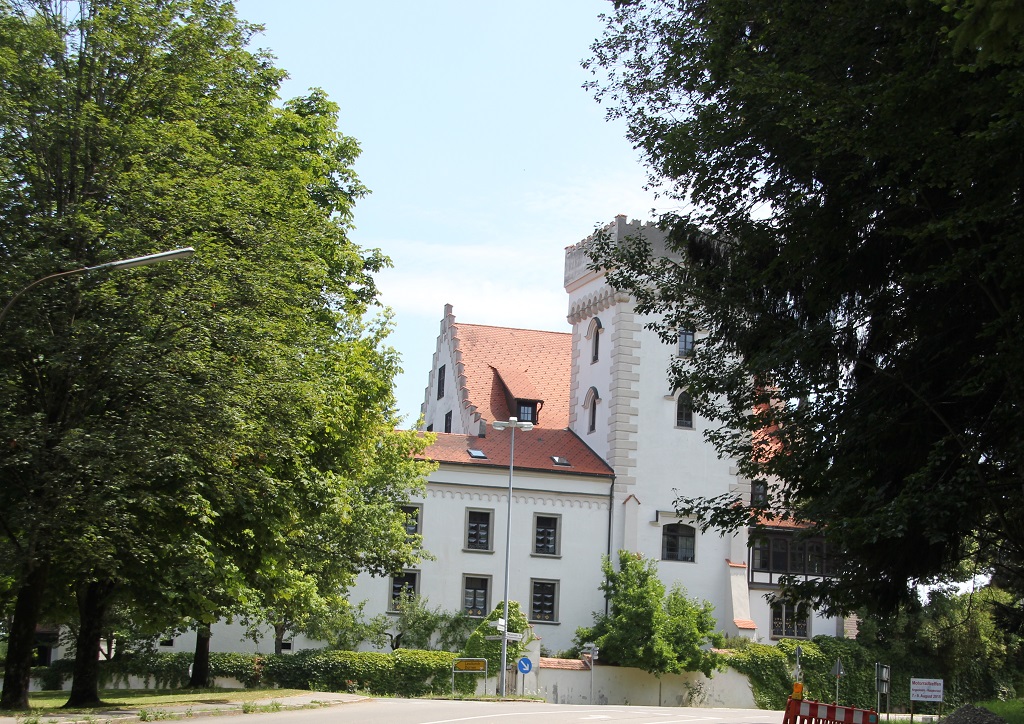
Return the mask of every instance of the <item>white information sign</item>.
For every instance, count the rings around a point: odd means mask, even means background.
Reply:
[[[943,679],[910,678],[910,701],[924,701],[943,702]]]

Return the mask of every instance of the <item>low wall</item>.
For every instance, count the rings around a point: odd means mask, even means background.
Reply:
[[[597,665],[593,671],[593,697],[591,697],[591,672],[587,670],[571,670],[542,668],[537,671],[537,689],[532,693],[544,697],[549,703],[572,704],[719,707],[757,709],[750,683],[746,676],[732,669],[716,672],[709,678],[698,672],[663,675],[660,679],[639,669]]]
[[[132,675],[128,676],[122,676],[118,675],[111,680],[103,683],[101,689],[156,689],[154,677],[145,678]],[[224,689],[243,689],[246,687],[241,682],[232,677],[215,677],[213,681],[213,687]],[[39,678],[33,676],[30,680],[29,692],[43,691]],[[63,682],[62,691],[70,691],[72,683],[70,677]],[[3,677],[0,675],[0,688],[3,683]]]

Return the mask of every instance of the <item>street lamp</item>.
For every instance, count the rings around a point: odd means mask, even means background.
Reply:
[[[156,263],[163,261],[187,258],[193,255],[196,251],[192,246],[133,258],[104,263],[89,267],[83,267],[51,274],[37,279],[15,293],[0,312],[0,324],[16,300],[26,292],[38,285],[50,280],[73,275],[108,269],[128,268]]]
[[[515,433],[516,429],[527,431],[533,430],[533,422],[521,422],[515,417],[510,417],[508,421],[492,421],[492,428],[498,431],[509,429],[511,432],[506,531],[504,582],[504,596],[503,613],[504,627],[502,631],[501,648],[500,696],[504,697],[506,692],[507,646],[508,642],[509,578],[510,564],[510,542],[512,499],[514,468]]]

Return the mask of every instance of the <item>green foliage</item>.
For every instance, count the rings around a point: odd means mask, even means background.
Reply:
[[[686,671],[701,671],[710,676],[719,663],[716,655],[706,648],[722,639],[716,632],[712,604],[689,599],[682,588],[674,587],[667,595],[664,585],[658,577],[655,561],[621,550],[616,571],[607,555],[603,562],[605,580],[601,587],[610,603],[610,614],[594,613],[594,626],[577,629],[574,639],[577,650],[590,641],[598,645],[601,659],[615,665],[636,667],[656,675]]]
[[[1022,599],[1024,580],[1016,563],[1024,559],[1024,356],[1019,341],[1024,335],[1023,155],[1004,151],[1024,147],[1024,51],[1019,30],[1024,14],[1014,2],[850,0],[811,4],[798,0],[618,1],[586,65],[599,76],[593,87],[647,158],[653,185],[677,200],[679,210],[662,217],[669,255],[654,254],[650,239],[596,244],[594,257],[613,287],[631,294],[667,341],[681,329],[700,330],[692,356],[673,363],[670,387],[688,390],[718,450],[737,464],[745,478],[766,483],[771,494],[752,511],[740,494],[677,500],[677,509],[720,529],[735,530],[777,518],[809,520],[837,552],[835,577],[790,581],[790,597],[845,611],[861,606],[889,613],[915,596],[917,587],[963,572],[991,570]]]
[[[427,599],[409,591],[403,591],[397,606],[397,613],[393,625],[394,633],[390,634],[394,649],[403,648],[410,649],[460,651],[466,646],[469,637],[478,622],[463,611],[447,612],[438,607],[434,608],[429,607]]]
[[[726,663],[748,677],[751,683],[755,702],[759,708],[779,711],[784,709],[789,695],[792,689],[792,677],[785,653],[779,647],[751,642],[726,657]]]
[[[501,640],[485,640],[487,636],[497,635],[497,629],[489,624],[503,617],[504,602],[500,602],[493,611],[480,622],[467,641],[463,655],[466,657],[487,659],[489,673],[500,676],[501,664]],[[507,631],[524,634],[522,641],[508,641],[506,648],[506,661],[510,666],[522,655],[528,642],[529,630],[528,620],[521,610],[518,602],[509,600],[508,605]],[[472,679],[471,675],[459,675]]]
[[[357,689],[380,695],[413,696],[451,692],[451,670],[456,654],[450,652],[407,650],[402,649],[389,654],[376,652],[324,651],[304,651],[292,656],[268,656],[263,669],[266,682],[284,687],[328,691],[349,691]]]
[[[421,487],[429,467],[414,458],[430,439],[395,431],[393,384],[399,357],[386,343],[391,321],[367,314],[378,293],[373,278],[389,261],[376,250],[362,250],[348,239],[355,201],[366,192],[353,170],[359,144],[337,130],[337,106],[318,90],[278,105],[276,96],[284,74],[265,53],[249,50],[256,28],[238,19],[229,1],[86,0],[74,3],[0,0],[0,300],[5,301],[42,276],[177,247],[194,246],[197,255],[186,261],[55,279],[19,299],[0,327],[0,526],[0,613],[13,615],[4,705],[27,706],[17,673],[28,665],[39,605],[12,607],[13,600],[67,602],[71,591],[97,593],[89,607],[63,609],[69,619],[82,610],[81,679],[94,679],[95,645],[109,607],[117,605],[147,629],[158,630],[192,619],[203,625],[231,612],[258,616],[282,630],[304,630],[362,570],[386,575],[417,560],[419,540],[406,535],[398,507]],[[71,698],[96,699],[94,681],[83,681]]]

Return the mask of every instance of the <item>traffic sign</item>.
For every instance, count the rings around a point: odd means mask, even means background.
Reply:
[[[508,640],[513,641],[522,641],[524,634],[515,632],[506,632],[505,635]]]
[[[834,677],[838,678],[844,676],[846,672],[845,671],[840,658],[837,658],[836,662],[832,669],[831,674]]]
[[[520,673],[527,674],[532,670],[532,663],[530,659],[525,657],[519,659],[517,666]]]

